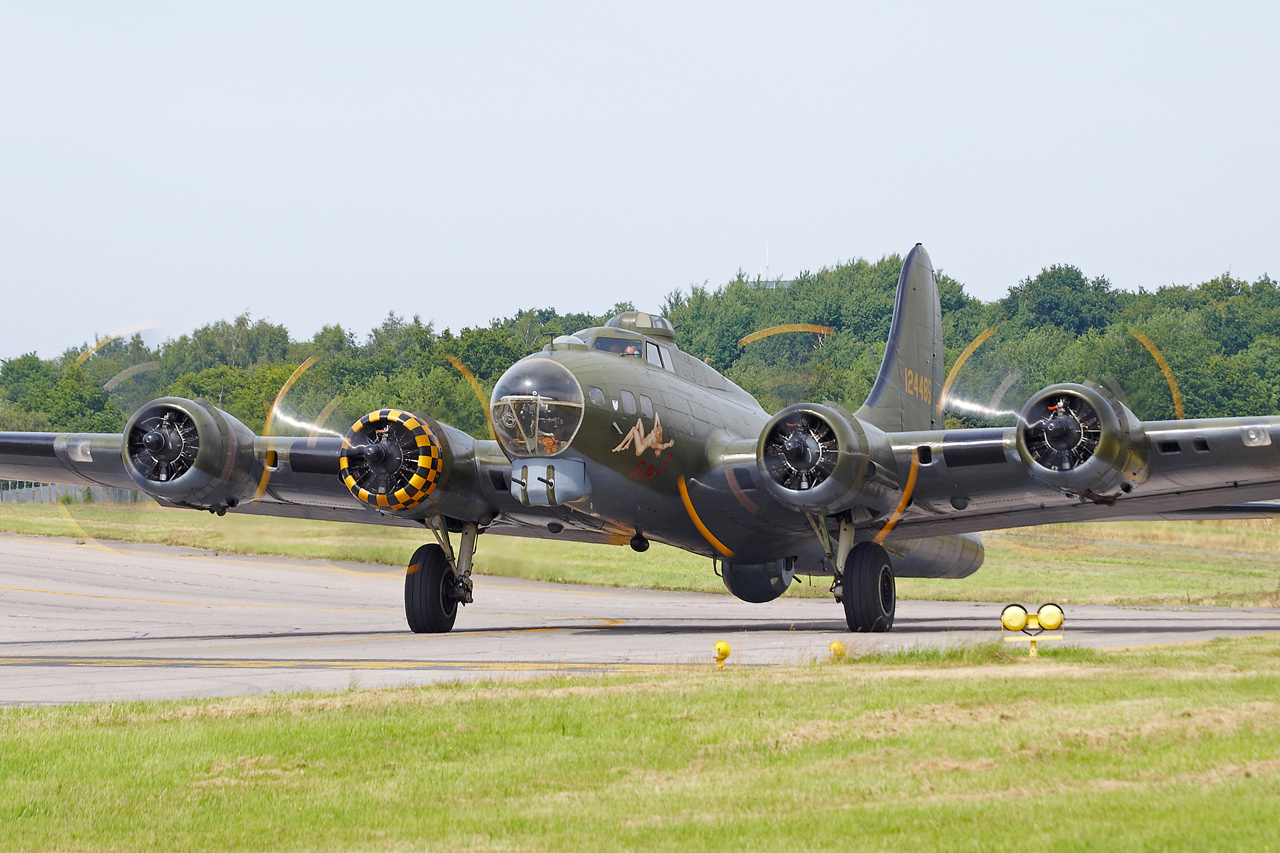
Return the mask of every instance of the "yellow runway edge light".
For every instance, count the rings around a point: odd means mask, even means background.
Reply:
[[[1030,642],[1029,657],[1038,657],[1037,641],[1064,639],[1064,633],[1049,634],[1045,631],[1056,631],[1063,626],[1065,618],[1063,609],[1055,603],[1046,603],[1034,614],[1030,614],[1022,605],[1012,604],[1005,607],[1001,615],[1001,623],[1003,628],[1011,632],[1020,632],[1023,636],[1004,636],[1004,642]]]

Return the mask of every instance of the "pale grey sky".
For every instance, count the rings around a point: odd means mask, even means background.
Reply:
[[[304,337],[335,321],[362,336],[391,310],[457,329],[530,307],[602,311],[621,299],[655,310],[670,290],[764,270],[786,276],[858,256],[874,259],[924,241],[936,265],[988,301],[1049,264],[1067,262],[1129,289],[1204,281],[1230,268],[1237,277],[1280,276],[1280,165],[1275,151],[1280,105],[1279,13],[1275,4],[854,3],[495,4],[355,3],[64,3],[7,1],[0,6],[0,285],[6,312],[0,359],[35,350],[46,357],[123,326],[153,321],[167,337],[247,310]]]

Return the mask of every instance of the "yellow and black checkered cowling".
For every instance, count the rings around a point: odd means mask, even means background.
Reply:
[[[445,462],[440,440],[424,418],[405,411],[387,408],[365,415],[351,427],[346,436],[340,458],[340,475],[347,488],[357,499],[379,510],[397,512],[411,509],[427,499],[443,478]],[[364,456],[353,451],[370,444],[380,444],[388,449],[388,464],[371,465]]]

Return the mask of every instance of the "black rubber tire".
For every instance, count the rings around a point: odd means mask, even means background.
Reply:
[[[447,633],[454,627],[459,604],[450,593],[453,581],[453,572],[441,547],[435,544],[421,546],[414,554],[407,568],[405,583],[405,611],[409,628],[416,633]]]
[[[854,632],[886,632],[892,627],[896,610],[896,585],[889,556],[882,546],[871,543],[860,543],[853,548],[845,563],[842,584],[842,596],[848,628]]]

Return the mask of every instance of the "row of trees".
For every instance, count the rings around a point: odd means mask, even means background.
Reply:
[[[479,436],[485,434],[484,408],[457,363],[470,370],[485,396],[508,365],[545,344],[546,337],[600,324],[610,315],[633,307],[622,303],[604,315],[561,314],[552,309],[533,309],[456,333],[392,314],[362,340],[339,325],[327,326],[307,341],[293,341],[285,327],[242,315],[149,348],[139,336],[107,343],[86,356],[83,348],[46,361],[30,353],[0,363],[0,430],[120,431],[131,412],[148,399],[168,395],[209,398],[260,432],[269,407],[292,373],[311,356],[317,359],[288,392],[273,431],[306,433],[308,424],[339,433],[362,414],[388,405],[423,411]],[[982,304],[946,275],[939,276],[948,368],[981,333],[992,330],[955,377],[951,417],[959,424],[1006,423],[1029,395],[1050,382],[1091,380],[1107,384],[1144,419],[1174,417],[1174,399],[1165,375],[1135,331],[1152,341],[1167,359],[1190,417],[1276,413],[1280,399],[1280,287],[1266,276],[1251,284],[1225,275],[1203,284],[1129,293],[1064,264],[1050,267],[1014,286],[1002,300]],[[697,287],[669,294],[660,309],[674,323],[680,347],[722,371],[772,410],[799,400],[834,400],[855,409],[870,389],[883,355],[902,258],[893,255],[874,262],[856,260],[778,283],[740,276],[719,288]],[[771,326],[800,322],[828,326],[832,334],[788,333],[739,347],[742,337]]]
[[[1251,284],[1225,275],[1195,286],[1173,286],[1134,293],[1115,289],[1105,277],[1089,278],[1073,265],[1052,266],[1012,287],[1003,299],[985,304],[967,295],[961,284],[945,275],[939,276],[947,367],[953,366],[964,349],[989,329],[990,334],[958,371],[950,396],[952,417],[965,424],[1007,423],[1030,395],[1051,382],[1089,380],[1108,385],[1144,419],[1175,418],[1171,384],[1136,332],[1150,340],[1169,364],[1189,417],[1276,413],[1280,396],[1280,286],[1266,276]],[[887,257],[874,264],[860,260],[802,276],[782,287],[740,277],[719,289],[698,288],[669,296],[664,311],[680,328],[681,346],[705,358],[772,409],[800,400],[835,400],[854,408],[866,397],[880,364],[889,327],[900,258]],[[740,349],[738,339],[759,329],[798,321],[832,326],[833,335],[793,334],[770,337]]]
[[[69,349],[58,358],[45,360],[29,353],[0,363],[0,430],[120,431],[131,413],[148,400],[165,395],[208,398],[259,432],[263,429],[267,411],[294,371],[312,357],[317,360],[288,391],[280,409],[291,417],[273,424],[274,433],[308,431],[289,423],[289,418],[340,432],[363,414],[388,405],[425,411],[477,435],[486,434],[484,412],[468,379],[450,362],[451,357],[467,367],[487,394],[503,371],[521,357],[539,348],[550,334],[562,334],[602,323],[613,314],[633,307],[620,303],[607,315],[559,314],[552,309],[524,311],[484,327],[439,332],[416,316],[410,321],[393,313],[362,342],[340,325],[326,326],[307,341],[292,341],[286,328],[244,314],[229,322],[219,321],[150,349],[140,336],[109,342],[97,348]]]

